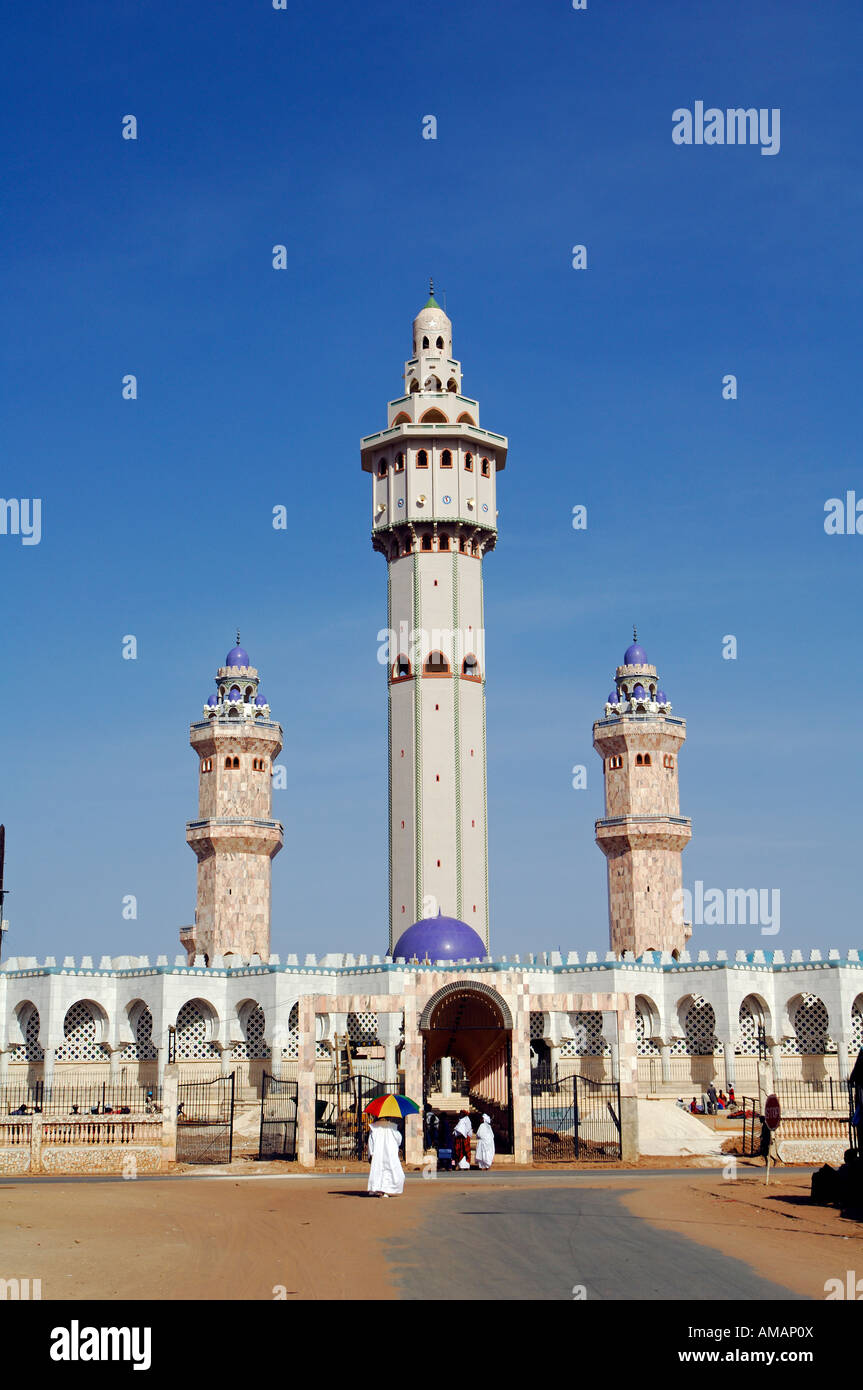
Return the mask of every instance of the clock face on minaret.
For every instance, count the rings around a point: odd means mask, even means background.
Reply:
[[[480,427],[478,401],[463,394],[461,364],[453,357],[452,324],[432,293],[413,323],[412,356],[405,364],[403,396],[389,402],[387,428],[361,440],[362,467],[372,477],[372,542],[388,565],[387,677],[389,742],[389,864],[390,949],[412,923],[441,913],[468,923],[488,946],[487,804],[485,726],[486,643],[484,630],[482,560],[497,540],[496,476],[506,464],[507,438]]]

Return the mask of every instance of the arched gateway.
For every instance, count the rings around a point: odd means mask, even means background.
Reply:
[[[513,1021],[509,1007],[498,993],[481,982],[466,980],[445,985],[429,1000],[422,1012],[419,1023],[423,1041],[423,1101],[438,1110],[454,1113],[463,1108],[491,1115],[498,1153],[511,1153],[513,1128],[511,1070]],[[445,1081],[440,1092],[430,1091],[432,1069],[445,1059],[457,1059],[463,1066],[468,1081],[469,1099],[446,1092]]]

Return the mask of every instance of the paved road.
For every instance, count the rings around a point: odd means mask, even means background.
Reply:
[[[629,1213],[616,1192],[585,1187],[541,1188],[526,1184],[521,1191],[480,1191],[443,1198],[432,1219],[408,1240],[389,1240],[386,1252],[405,1300],[573,1300],[573,1286],[584,1285],[587,1300],[677,1300],[686,1301],[800,1299],[800,1295],[756,1275],[747,1265],[688,1239],[653,1227]]]

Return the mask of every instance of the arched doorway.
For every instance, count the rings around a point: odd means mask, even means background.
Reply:
[[[491,988],[479,982],[466,981],[446,985],[429,1000],[420,1018],[420,1029],[423,1040],[423,1103],[455,1114],[461,1109],[470,1109],[473,1117],[486,1112],[491,1118],[498,1153],[512,1153],[513,1133],[511,1067],[512,1045],[512,1016],[504,1000]],[[467,1075],[468,1100],[456,1093],[449,1096],[430,1094],[429,1085],[435,1065],[447,1058],[458,1059]]]

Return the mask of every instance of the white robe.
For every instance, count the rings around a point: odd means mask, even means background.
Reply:
[[[490,1168],[494,1160],[495,1152],[494,1133],[490,1123],[483,1122],[476,1131],[477,1144],[476,1149],[476,1157],[479,1168],[484,1169]]]
[[[401,1166],[398,1152],[402,1136],[394,1123],[387,1120],[378,1120],[370,1125],[368,1144],[371,1160],[367,1191],[371,1193],[385,1193],[389,1195],[398,1195],[402,1193],[404,1185],[404,1173]]]

